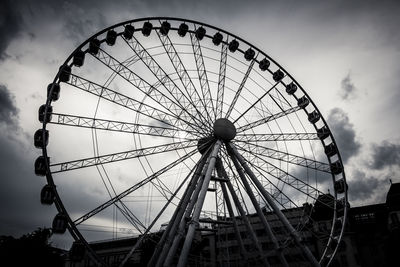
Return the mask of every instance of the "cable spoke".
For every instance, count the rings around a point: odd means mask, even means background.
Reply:
[[[111,102],[153,119],[158,121],[162,124],[166,124],[181,131],[188,131],[177,126],[177,125],[180,118],[175,115],[162,111],[144,103],[117,92],[74,74],[71,74],[71,78],[68,84],[82,90],[90,93]],[[199,136],[201,134],[195,134]]]
[[[187,120],[187,116],[181,115],[181,112],[184,108],[177,103],[173,101],[159,90],[157,88],[163,84],[159,82],[156,86],[150,84],[145,80],[135,73],[128,68],[122,63],[100,48],[99,53],[93,56],[106,66],[115,72],[125,80],[146,95],[167,110],[179,118],[178,123],[185,129],[190,127],[194,130],[198,130],[202,131],[203,130]]]
[[[279,113],[274,114],[258,120],[237,128],[237,132],[242,132],[253,128],[258,126],[269,122],[297,111],[301,109],[301,107],[297,106],[286,110],[282,112],[277,112]]]
[[[260,97],[245,111],[234,121],[234,123],[236,122],[245,115],[249,111],[253,108],[256,108],[258,110],[256,107],[257,103],[259,103],[265,96],[270,94],[270,93],[279,83],[279,81],[278,81],[268,90]],[[262,101],[261,104],[263,104]],[[283,109],[282,112],[284,112]]]
[[[235,139],[236,141],[251,142],[273,141],[290,141],[311,140],[319,140],[319,139],[316,133],[281,133],[277,134],[240,134],[236,135]]]
[[[123,267],[134,252],[141,244],[144,239],[158,220],[164,212],[168,206],[176,196],[177,194],[183,186],[189,179],[196,168],[197,168],[198,164],[196,164],[190,171],[186,177],[180,184],[173,194],[169,198],[166,203],[153,220],[149,226],[146,230],[139,238],[135,244],[126,255],[119,265],[121,267]]]
[[[50,165],[51,171],[52,173],[56,173],[68,171],[76,169],[83,168],[109,163],[125,160],[157,154],[176,150],[181,149],[189,148],[197,145],[197,141],[184,141],[182,142],[178,142],[162,145],[144,148],[117,153],[109,154],[100,156],[71,161],[53,164]]]
[[[280,220],[286,229],[288,233],[292,236],[296,244],[302,251],[313,266],[321,266],[318,262],[307,246],[303,243],[299,234],[293,227],[287,217],[282,212],[276,204],[270,194],[265,189],[258,179],[247,164],[246,160],[240,155],[235,147],[229,142],[230,154],[235,156],[242,166],[254,184],[263,196]]]
[[[209,81],[208,81],[206,68],[204,63],[204,59],[202,54],[200,42],[197,38],[194,33],[190,33],[191,42],[196,65],[201,89],[206,108],[207,112],[211,115],[209,110],[210,108],[215,118],[216,114],[214,108],[212,97],[209,85]]]
[[[156,31],[157,34],[163,46],[165,51],[169,58],[179,78],[185,89],[190,100],[192,100],[192,104],[195,107],[199,107],[200,105],[204,108],[202,112],[195,108],[201,116],[203,120],[207,122],[206,115],[209,121],[212,121],[209,113],[207,112],[205,103],[199,93],[189,75],[187,70],[168,35],[163,35]]]
[[[222,42],[221,51],[220,66],[219,70],[218,89],[217,93],[216,110],[216,118],[222,118],[223,105],[224,95],[225,84],[226,72],[227,60],[227,56],[228,44],[227,46],[228,40],[228,36],[226,42],[227,43]]]
[[[74,221],[75,225],[77,225],[83,222],[105,209],[116,202],[130,194],[145,185],[164,173],[168,171],[179,164],[183,162],[192,156],[197,152],[197,149],[194,149],[180,158],[169,164],[141,181],[112,198],[106,202],[87,213]]]
[[[255,61],[255,59],[253,59],[249,65],[247,70],[239,86],[238,90],[237,90],[230,106],[225,116],[225,118],[228,118],[230,115],[239,97],[242,90],[243,89],[248,77],[249,77],[250,73],[253,68]]]
[[[290,186],[300,192],[317,201],[316,196],[324,194],[313,186],[294,176],[290,174],[268,161],[257,155],[241,149],[242,153],[243,151],[247,157],[245,157],[245,161],[252,165],[252,166],[256,167],[261,171],[270,175],[276,179]],[[252,162],[247,158],[252,158],[254,162]],[[277,193],[273,195],[277,198]],[[327,204],[320,202],[325,205]]]
[[[193,121],[197,121],[198,123],[204,127],[209,127],[209,125],[205,125],[203,121],[196,115],[201,114],[198,110],[196,106],[182,91],[175,83],[171,78],[160,66],[157,62],[148,52],[134,36],[129,40],[124,39],[127,44],[131,49],[141,60],[157,79],[158,81],[175,100],[176,102],[181,108],[182,113],[187,113]]]
[[[250,147],[249,150],[241,146],[237,143],[234,144],[242,150],[252,154],[255,154],[285,162],[312,169],[328,173],[332,173],[331,172],[329,164],[321,162],[311,159],[304,157],[298,156],[290,153],[284,152],[263,146],[256,144],[248,142],[241,142],[253,147]]]
[[[120,132],[129,133],[133,133],[143,135],[147,135],[170,138],[177,138],[187,140],[193,140],[195,139],[182,138],[179,136],[181,131],[171,128],[162,127],[140,124],[109,120],[94,118],[85,117],[66,114],[52,113],[52,120],[48,123],[63,125],[79,127],[88,128],[99,130],[104,130]],[[194,134],[194,132],[189,132],[187,133]]]

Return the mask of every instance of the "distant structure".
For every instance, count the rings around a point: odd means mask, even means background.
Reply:
[[[350,208],[348,222],[345,228],[345,233],[340,243],[338,252],[331,266],[373,267],[380,266],[398,266],[398,250],[400,242],[400,183],[391,184],[385,203]],[[193,262],[189,261],[188,266],[246,266],[246,258],[258,257],[256,253],[245,255],[241,254],[235,231],[229,221],[224,225],[218,225],[205,218],[202,224],[202,230],[198,232],[190,256]],[[307,222],[305,229],[301,230],[303,239],[316,257],[321,253],[323,248],[314,235],[326,235],[332,220],[322,207],[313,209],[312,219]],[[117,266],[138,238],[129,238],[117,240],[91,243],[92,248],[111,266]],[[279,260],[274,256],[269,254],[273,245],[269,238],[266,234],[258,217],[254,214],[248,216],[254,230],[261,242],[264,251],[272,266],[280,266]],[[143,246],[132,255],[127,266],[145,266],[150,257],[155,246],[154,241],[158,240],[162,231],[153,234]],[[285,239],[284,230],[280,222],[273,213],[264,212],[265,216],[277,233],[283,233],[276,236],[280,239]],[[295,248],[286,255],[289,263],[295,266],[308,266],[308,264]],[[302,207],[285,211],[288,218],[296,223],[310,208],[309,204]],[[80,258],[74,262],[70,261],[67,266],[85,267],[94,266],[89,257],[82,254]],[[240,223],[241,236],[244,245],[251,251],[252,244],[244,225]],[[319,197],[327,201],[333,197],[328,194]],[[262,266],[253,263],[252,266]]]

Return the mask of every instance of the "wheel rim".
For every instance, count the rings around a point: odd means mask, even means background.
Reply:
[[[217,118],[228,118],[238,132],[231,142],[245,158],[265,187],[282,209],[289,209],[310,201],[321,203],[318,176],[321,172],[331,174],[331,184],[322,189],[331,189],[333,200],[331,226],[325,237],[320,239],[324,248],[318,262],[328,266],[338,248],[343,231],[347,210],[347,186],[342,191],[333,189],[339,180],[345,181],[344,170],[339,168],[338,174],[333,174],[332,165],[337,162],[343,167],[339,151],[335,151],[323,161],[317,160],[314,153],[321,153],[313,146],[326,147],[330,144],[336,149],[336,143],[323,117],[309,96],[291,75],[266,54],[241,38],[216,27],[195,21],[172,18],[144,18],[117,24],[99,32],[80,45],[67,59],[63,66],[72,66],[73,56],[80,50],[85,51],[86,57],[98,60],[116,76],[122,77],[128,84],[142,92],[142,97],[129,97],[109,88],[113,81],[109,84],[92,81],[74,73],[74,67],[68,84],[97,96],[98,104],[113,98],[114,104],[136,111],[133,123],[122,120],[108,120],[97,118],[99,104],[92,117],[79,116],[54,112],[52,121],[43,123],[43,130],[48,129],[48,123],[92,128],[94,157],[75,162],[65,161],[59,164],[52,164],[47,159],[47,146],[42,149],[45,162],[47,183],[55,190],[55,204],[59,212],[68,217],[68,228],[74,239],[83,242],[90,251],[86,238],[76,226],[94,214],[87,213],[77,219],[69,214],[55,186],[53,175],[56,166],[60,173],[86,166],[95,166],[104,176],[108,176],[105,164],[118,161],[128,153],[110,155],[99,151],[98,132],[105,129],[105,124],[115,124],[114,128],[107,125],[108,132],[123,129],[133,135],[134,150],[144,173],[148,176],[155,172],[152,166],[157,165],[151,155],[173,151],[177,160],[189,152],[189,148],[195,147],[199,138],[213,136],[213,125]],[[111,30],[116,30],[117,42],[123,42],[136,58],[126,57],[123,67],[118,67],[117,52],[113,55],[112,39],[106,35]],[[237,182],[238,195],[242,196],[243,185],[234,178],[237,173],[225,148],[219,154],[227,170],[227,175]],[[151,41],[147,45],[142,33],[144,21],[153,24]],[[90,40],[99,39],[101,43],[99,54],[92,55],[88,52]],[[222,188],[217,189],[215,212],[227,214],[226,203],[218,203]],[[135,32],[129,41],[123,35],[124,25],[135,25]],[[172,142],[151,146],[149,136],[165,139],[171,138]],[[53,100],[51,96],[55,89],[53,85],[44,110],[44,117],[48,116]],[[180,23],[186,23],[189,29],[185,37],[178,37]],[[192,70],[185,64],[180,65],[177,60],[182,60],[188,55],[192,55]],[[304,96],[310,103],[305,109],[299,108],[296,101]],[[112,183],[105,187],[111,199],[122,192],[114,191]],[[328,136],[320,141],[316,131],[324,127],[328,130]],[[129,208],[119,201],[118,210],[129,218]],[[170,32],[165,36],[161,33],[164,20],[171,24]],[[217,47],[211,42],[218,31],[223,38]],[[232,40],[238,40],[239,48],[232,54],[229,46]],[[200,157],[197,152],[191,159],[186,175]],[[294,94],[287,94],[287,85],[292,83],[298,87]],[[264,58],[272,64],[263,72],[259,69]],[[296,171],[306,171],[306,180],[298,179]],[[64,72],[59,71],[52,84],[59,83]],[[141,73],[135,63],[141,63],[147,74]],[[339,214],[337,204],[340,199],[345,204]],[[255,197],[265,205],[265,199],[258,193]],[[281,245],[285,248],[291,241],[289,236]],[[283,75],[282,79],[273,80],[274,75],[279,76],[279,69]],[[299,233],[305,226],[299,222],[296,229]],[[166,187],[165,194],[173,195],[171,188]],[[343,225],[338,228],[333,227],[339,219]],[[300,199],[293,193],[293,189],[303,195]],[[251,202],[244,197],[243,203],[246,207]],[[266,92],[260,82],[268,85]],[[148,75],[149,80],[143,79],[141,75]],[[203,40],[201,28],[206,30]],[[158,126],[145,128],[156,122]],[[167,69],[161,62],[170,64]],[[66,90],[62,89],[61,101]],[[150,43],[158,38],[158,44]],[[141,130],[135,133],[134,126]],[[85,83],[91,85],[83,89]],[[146,232],[146,224],[141,229]],[[152,221],[146,218],[147,225]],[[131,71],[125,67],[132,66]],[[221,134],[216,135],[222,140]],[[186,48],[192,48],[188,53]],[[86,120],[86,126],[81,122]]]

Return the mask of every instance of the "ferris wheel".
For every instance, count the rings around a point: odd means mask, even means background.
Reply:
[[[144,242],[154,242],[153,250],[146,264],[150,266],[190,266],[200,259],[192,252],[199,234],[208,231],[214,236],[218,253],[215,266],[234,266],[234,257],[254,266],[290,266],[300,258],[310,266],[327,266],[332,263],[342,238],[348,208],[347,187],[343,165],[336,143],[323,116],[300,84],[282,67],[265,53],[240,37],[219,28],[196,21],[176,18],[152,17],[122,22],[100,31],[78,46],[66,60],[47,89],[47,102],[39,108],[39,120],[43,127],[35,132],[34,143],[42,152],[35,162],[35,174],[46,177],[46,183],[41,192],[41,202],[58,208],[52,227],[54,233],[64,233],[67,229],[81,249],[85,250],[97,265],[108,265],[89,244],[100,240],[136,236],[136,241],[117,264],[124,266]],[[229,232],[233,237],[231,243],[238,248],[237,253],[227,246]],[[255,230],[255,221],[261,228]]]

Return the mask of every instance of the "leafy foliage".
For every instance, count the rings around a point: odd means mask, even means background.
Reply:
[[[51,266],[55,267],[60,266],[64,266],[65,251],[51,246],[49,239],[52,235],[51,230],[46,228],[40,228],[30,233],[26,234],[17,239],[11,236],[0,236],[0,265],[5,267],[8,266]]]

